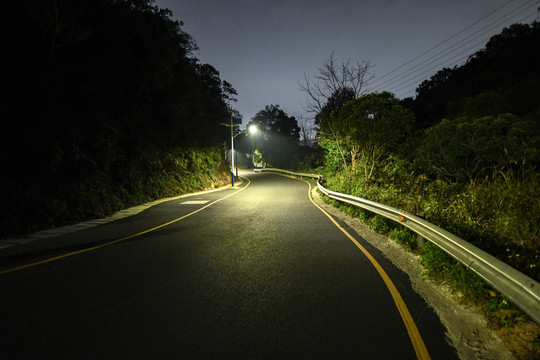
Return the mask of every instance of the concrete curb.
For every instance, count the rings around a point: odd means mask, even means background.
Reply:
[[[0,240],[0,251],[15,245],[20,245],[35,241],[49,238],[90,228],[138,214],[147,209],[156,205],[166,202],[183,198],[200,195],[232,188],[230,184],[215,189],[211,189],[202,191],[164,198],[156,200],[122,210],[104,218],[85,221],[80,223],[54,228],[44,230],[34,233],[22,238],[16,238]],[[235,185],[234,189],[241,185],[242,181],[241,180]]]

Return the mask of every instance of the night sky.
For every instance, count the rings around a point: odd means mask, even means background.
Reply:
[[[219,71],[222,79],[230,82],[238,92],[238,102],[233,105],[244,116],[244,125],[267,104],[279,104],[286,113],[293,116],[304,114],[301,104],[305,101],[305,95],[298,84],[304,80],[304,74],[311,78],[333,51],[336,58],[358,62],[369,61],[376,76],[367,87],[368,91],[391,91],[401,98],[414,96],[416,86],[442,68],[464,63],[469,55],[482,48],[488,39],[513,23],[529,23],[537,19],[538,0],[299,0],[157,0],[156,5],[172,10],[174,19],[184,22],[184,30],[194,37],[200,49],[196,56],[204,63],[209,63]]]

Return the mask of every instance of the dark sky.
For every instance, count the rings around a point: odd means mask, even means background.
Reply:
[[[245,124],[266,105],[278,103],[287,114],[295,116],[305,113],[301,106],[306,97],[298,85],[304,78],[304,74],[311,77],[316,74],[316,70],[333,51],[336,58],[357,62],[367,61],[372,64],[375,77],[366,89],[370,91],[391,91],[401,98],[414,95],[414,90],[419,83],[444,67],[462,64],[468,56],[483,47],[487,40],[508,25],[519,22],[528,24],[537,18],[538,0],[265,0],[157,0],[156,5],[172,10],[174,19],[184,22],[184,30],[193,36],[200,49],[197,56],[203,63],[209,63],[219,71],[222,79],[230,82],[238,92],[238,102],[233,105],[243,115]],[[388,73],[401,66],[398,70]]]

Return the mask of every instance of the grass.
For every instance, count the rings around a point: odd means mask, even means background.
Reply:
[[[532,170],[518,176],[511,170],[491,178],[474,181],[467,184],[446,182],[439,180],[433,181],[424,176],[367,183],[353,173],[325,174],[326,187],[332,190],[364,198],[408,211],[414,214],[422,213],[431,222],[453,233],[503,261],[538,281],[540,277],[540,201],[538,191],[538,174]],[[450,285],[458,299],[463,303],[479,308],[494,328],[509,334],[512,352],[520,359],[540,358],[540,328],[529,320],[527,316],[470,270],[430,242],[426,242],[424,247],[418,248],[416,234],[398,224],[359,208],[324,197],[326,201],[343,210],[349,215],[357,217],[373,229],[388,236],[406,249],[420,254],[426,275],[433,279]]]
[[[408,250],[413,251],[417,249],[418,245],[418,236],[414,233],[409,230],[402,228],[395,227],[389,232],[389,237],[399,244],[403,246]]]
[[[365,182],[358,175],[342,173],[334,175],[326,175],[327,187],[335,191],[360,197],[401,209],[413,214],[421,214],[429,221],[451,232],[512,266],[536,280],[540,280],[540,233],[540,197],[537,190],[538,186],[537,175],[530,172],[526,178],[515,176],[510,172],[490,180],[486,179],[466,184],[445,182],[440,180],[432,181],[423,176],[414,177],[410,180],[388,180],[384,182]],[[363,210],[353,209],[348,205],[339,206],[349,214],[358,217],[363,221],[370,224],[375,229],[384,233],[389,232],[394,225],[379,218]]]
[[[228,168],[222,160],[222,149],[176,149],[166,153],[158,151],[141,155],[136,161],[120,164],[117,173],[107,173],[94,169],[88,171],[81,177],[59,176],[55,179],[34,178],[17,181],[7,178],[0,178],[0,187],[4,193],[3,199],[4,203],[0,215],[0,238],[17,237],[43,229],[60,226],[84,220],[103,217],[125,208],[164,197],[172,196],[215,187],[226,184],[230,181]]]

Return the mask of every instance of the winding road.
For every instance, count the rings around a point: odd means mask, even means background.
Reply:
[[[456,351],[445,340],[445,330],[435,313],[411,287],[408,277],[361,237],[318,207],[310,197],[311,183],[274,174],[246,172],[236,187],[198,194],[162,203],[133,216],[91,228],[0,250],[0,359],[429,359],[457,359]]]

